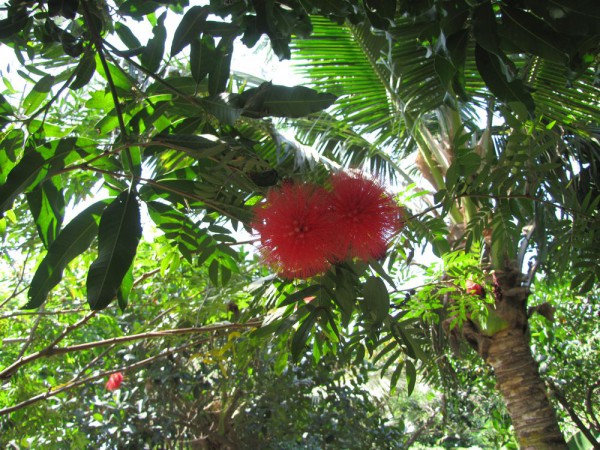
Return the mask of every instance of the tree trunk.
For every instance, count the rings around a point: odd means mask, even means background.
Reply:
[[[463,324],[462,335],[494,370],[497,381],[497,387],[503,396],[522,450],[567,450],[567,445],[559,427],[555,413],[546,393],[546,388],[539,374],[537,363],[533,358],[529,344],[527,306],[527,301],[530,291],[522,283],[523,278],[520,272],[515,270],[494,271],[494,307],[489,309],[489,318],[493,318],[498,327],[492,331],[483,329],[471,320]]]
[[[547,397],[545,386],[539,375],[537,364],[532,356],[527,336],[520,330],[508,329],[495,334],[490,340],[487,358],[487,363],[493,367],[497,381],[497,387],[503,396],[522,450],[533,449],[542,450],[566,449],[567,445],[559,428],[554,411]]]

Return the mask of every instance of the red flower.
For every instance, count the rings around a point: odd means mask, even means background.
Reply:
[[[278,190],[272,190],[268,193],[265,204],[258,206],[255,210],[256,219],[252,225],[261,235],[262,252],[267,263],[274,267],[285,278],[306,278],[325,271],[330,267],[329,261],[335,250],[334,236],[336,229],[329,211],[328,196],[325,190],[310,184],[296,184],[286,183]]]
[[[465,284],[466,290],[468,294],[475,295],[479,296],[480,298],[484,298],[486,294],[485,288],[481,285],[470,280],[467,280]]]
[[[107,383],[106,384],[106,389],[110,391],[112,391],[117,390],[120,386],[124,378],[121,372],[116,372],[112,374],[111,374]]]
[[[337,228],[337,240],[338,244],[337,257],[341,261],[349,257],[357,257],[363,260],[376,259],[380,258],[385,254],[389,240],[403,227],[402,210],[380,184],[359,174],[352,174],[338,173],[331,176],[332,191],[330,197],[332,211]]]

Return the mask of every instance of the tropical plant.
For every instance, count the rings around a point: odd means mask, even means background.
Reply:
[[[594,71],[599,48],[597,10],[593,2],[474,2],[425,0],[421,2],[288,0],[248,2],[220,0],[189,8],[187,0],[91,2],[87,0],[41,1],[11,0],[0,23],[0,39],[13,50],[21,65],[18,73],[28,88],[24,96],[9,83],[0,101],[0,214],[0,228],[12,243],[6,255],[19,270],[4,306],[45,309],[57,288],[71,290],[69,303],[79,309],[84,296],[91,311],[36,348],[29,348],[40,322],[34,318],[24,345],[0,374],[16,390],[28,364],[42,357],[73,350],[68,342],[84,324],[116,301],[121,310],[133,307],[134,287],[147,280],[135,259],[138,249],[150,244],[161,261],[144,273],[175,273],[182,265],[205,268],[213,286],[226,287],[246,266],[245,253],[236,250],[240,231],[248,230],[256,204],[282,179],[326,185],[331,170],[361,166],[405,182],[418,173],[432,185],[424,190],[405,189],[401,195],[410,204],[403,233],[395,238],[387,261],[351,259],[335,263],[326,273],[306,281],[278,279],[253,266],[251,291],[260,319],[211,329],[191,327],[190,333],[220,333],[229,328],[261,328],[252,335],[291,334],[290,353],[297,362],[310,349],[315,360],[335,353],[361,361],[368,352],[389,371],[394,384],[405,372],[409,392],[415,387],[418,366],[428,375],[443,372],[432,357],[440,349],[426,323],[436,322],[452,338],[461,335],[493,368],[523,448],[562,448],[566,447],[529,347],[527,301],[540,276],[546,284],[572,274],[571,288],[590,292],[598,278],[598,95]],[[294,58],[304,66],[317,89],[246,83],[229,75],[235,37],[251,48],[265,34],[278,58],[289,58],[291,37],[298,36]],[[433,265],[422,272],[427,285],[407,295],[403,288],[414,281],[411,260],[418,247],[429,245],[444,262],[439,271]],[[165,57],[168,11],[184,13]],[[143,45],[124,18],[149,23],[153,34]],[[74,287],[60,282],[82,260],[87,272]],[[154,241],[141,220],[143,210],[163,237]],[[62,390],[52,378],[48,393],[28,394],[34,400],[52,397]],[[281,126],[296,127],[298,143],[285,138]],[[413,151],[418,157],[414,168],[402,163]],[[82,209],[63,226],[67,209]],[[104,371],[73,384],[109,375]],[[277,124],[270,117],[294,120]],[[23,219],[34,222],[37,234]]]

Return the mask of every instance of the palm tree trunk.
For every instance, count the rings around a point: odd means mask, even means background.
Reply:
[[[538,366],[532,355],[529,344],[527,311],[526,307],[530,289],[522,285],[523,278],[520,272],[515,270],[494,272],[494,289],[495,307],[494,314],[501,318],[508,326],[479,342],[479,353],[494,370],[497,381],[497,387],[503,396],[522,450],[550,450],[567,449],[567,445],[558,425],[555,413],[546,393],[546,388],[539,374]]]
[[[532,356],[527,336],[520,330],[508,329],[498,333],[491,338],[487,356],[487,363],[493,367],[497,381],[497,387],[503,396],[522,450],[533,449],[542,450],[566,449],[567,445],[559,428],[555,414],[546,394],[545,386],[539,375],[537,364]]]

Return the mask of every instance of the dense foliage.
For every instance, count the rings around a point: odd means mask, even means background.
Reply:
[[[450,445],[448,432],[475,403],[459,393],[475,391],[489,399],[490,422],[474,420],[457,432],[457,442],[487,446],[514,445],[505,410],[489,391],[491,382],[476,355],[491,365],[522,446],[534,438],[554,449],[566,446],[545,395],[548,388],[562,409],[563,435],[578,429],[592,444],[598,435],[597,384],[591,381],[598,357],[598,326],[588,318],[596,314],[600,225],[598,64],[600,44],[599,11],[593,1],[425,1],[219,0],[192,6],[187,0],[46,1],[10,0],[0,11],[0,40],[18,59],[0,97],[0,230],[2,237],[2,426],[16,446],[86,446],[94,432],[106,437],[108,446],[203,441],[212,446],[277,445],[351,446],[391,442],[400,447],[418,439],[419,420],[389,422],[364,387],[366,361],[413,393],[418,373],[444,393],[444,423],[432,427],[422,442]],[[390,183],[397,193],[393,201],[377,189],[367,203],[402,209],[403,231],[393,225],[362,241],[358,236],[375,230],[376,220],[336,231],[346,239],[335,252],[321,234],[314,242],[327,249],[326,263],[304,272],[305,262],[278,276],[247,245],[261,238],[251,231],[261,204],[293,186],[307,185],[337,193],[345,172],[367,184],[369,175]],[[237,44],[251,48],[265,38],[278,59],[293,57],[312,87],[279,85],[230,72]],[[282,263],[280,248],[287,249],[285,262],[305,256],[293,241],[271,246],[265,256],[277,272]],[[530,400],[517,394],[510,368],[526,366]],[[323,210],[340,215],[357,194],[354,188]],[[528,404],[545,415],[534,425],[522,421]],[[273,412],[273,404],[285,404],[297,427]],[[49,430],[44,436],[24,435],[22,426]],[[151,33],[144,43],[137,26],[146,26]],[[69,391],[88,399],[86,410]],[[277,416],[276,426],[269,425],[267,411]],[[348,435],[348,430],[362,430],[360,437]],[[449,347],[466,360],[449,356]],[[377,218],[379,206],[365,214]],[[505,354],[515,342],[515,356]]]

